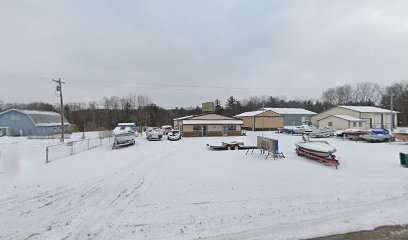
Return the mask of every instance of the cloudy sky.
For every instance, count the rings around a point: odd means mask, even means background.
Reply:
[[[147,95],[155,102],[164,107],[200,105],[204,101],[220,98],[223,102],[232,95],[240,99],[256,95],[285,96],[289,98],[318,98],[325,88],[343,84],[371,81],[385,85],[408,78],[408,0],[381,1],[369,0],[313,1],[266,0],[246,1],[215,0],[155,1],[119,0],[115,1],[91,0],[64,1],[48,0],[2,0],[0,6],[0,99],[6,102],[19,102],[40,101],[55,103],[59,101],[55,94],[52,79],[60,77],[65,81],[64,96],[66,102],[87,102],[91,100],[101,100],[103,96],[124,96],[130,93]]]

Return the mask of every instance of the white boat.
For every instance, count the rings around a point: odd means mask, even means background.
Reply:
[[[289,134],[307,134],[311,132],[316,129],[315,127],[306,125],[301,125],[303,126],[285,126],[283,130],[282,131]]]
[[[303,137],[303,141],[299,142],[295,144],[296,147],[299,151],[308,153],[309,154],[318,156],[323,157],[329,157],[338,150],[335,148],[326,141],[309,141],[307,137]]]
[[[119,145],[128,144],[134,145],[135,143],[135,137],[136,135],[134,130],[130,126],[118,125],[113,131],[114,142],[113,147],[114,148],[115,148]]]
[[[313,127],[315,128],[311,128],[311,132],[305,133],[311,137],[319,138],[330,137],[335,135],[336,131],[335,129],[327,127],[323,128],[318,128],[320,129]]]

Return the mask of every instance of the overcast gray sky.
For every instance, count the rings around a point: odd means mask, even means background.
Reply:
[[[0,5],[0,99],[6,102],[42,101],[52,103],[58,102],[51,79],[61,77],[66,83],[64,87],[66,102],[87,102],[91,100],[101,100],[103,96],[124,96],[129,93],[148,95],[156,103],[164,107],[200,105],[204,101],[220,98],[223,102],[232,95],[240,99],[256,95],[285,96],[289,98],[318,98],[325,88],[343,84],[371,81],[385,85],[408,78],[408,1],[343,0],[339,1],[287,1],[255,0],[240,1],[218,0],[152,1],[120,0],[116,1],[54,0],[31,1],[3,0]]]

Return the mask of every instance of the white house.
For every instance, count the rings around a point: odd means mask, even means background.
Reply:
[[[311,117],[312,124],[319,127],[324,127],[328,126],[333,127],[337,129],[356,128],[362,129],[377,128],[391,128],[392,118],[394,122],[393,127],[397,127],[397,116],[398,112],[394,111],[392,112],[389,110],[376,107],[368,106],[337,106]]]

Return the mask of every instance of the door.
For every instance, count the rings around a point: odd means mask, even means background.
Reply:
[[[301,125],[308,125],[307,122],[306,116],[302,116],[301,119]]]
[[[390,114],[386,114],[388,115],[384,115],[384,128],[389,129],[392,127],[392,115]]]
[[[203,137],[204,136],[208,136],[208,130],[207,126],[202,126]]]
[[[223,126],[223,136],[228,136],[228,126]]]

